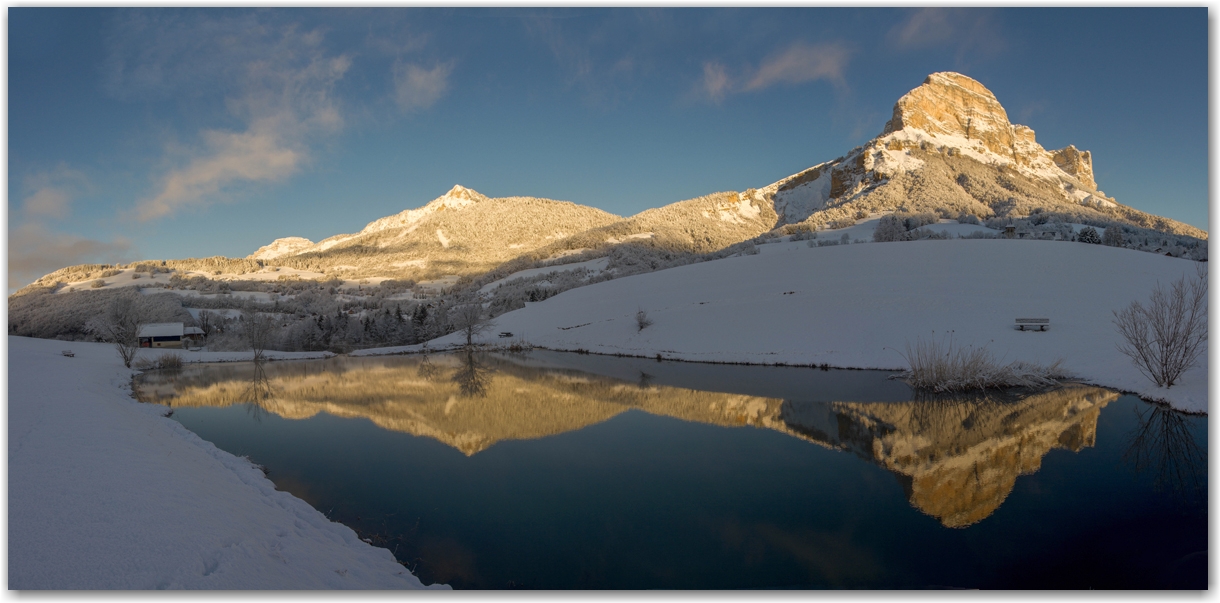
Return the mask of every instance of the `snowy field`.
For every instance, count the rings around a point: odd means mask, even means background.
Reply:
[[[609,259],[604,257],[582,262],[522,270],[483,286],[479,289],[479,293],[488,293],[502,284],[521,278],[527,278],[544,274],[550,274],[580,269],[586,269],[596,273],[604,269],[608,264]]]
[[[163,407],[138,403],[129,396],[132,371],[125,369],[112,345],[9,337],[8,436],[8,589],[418,589],[424,586],[385,549],[366,544],[348,527],[332,522],[300,499],[279,490],[252,464],[214,447],[169,418],[162,417]],[[76,357],[62,356],[63,349],[71,349]]]
[[[1192,412],[1207,411],[1207,353],[1170,389],[1158,388],[1115,349],[1120,339],[1112,323],[1112,312],[1136,300],[1145,301],[1158,281],[1166,284],[1195,270],[1196,262],[1127,249],[1068,242],[1007,240],[927,240],[910,242],[856,244],[815,248],[784,243],[784,252],[742,256],[633,276],[578,288],[498,317],[482,341],[499,344],[498,332],[506,331],[532,344],[548,348],[722,362],[816,364],[856,368],[906,369],[903,356],[907,343],[951,336],[955,344],[985,346],[1002,362],[1020,360],[1047,364],[1061,358],[1077,379],[1130,392]],[[1015,318],[1050,318],[1047,332],[1016,331]],[[654,324],[639,332],[634,316],[642,308]],[[452,334],[430,343],[433,348],[459,343],[460,334]]]

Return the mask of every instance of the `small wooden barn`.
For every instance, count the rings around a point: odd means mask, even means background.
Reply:
[[[142,325],[138,335],[140,348],[183,348],[184,330],[184,323],[153,323]]]

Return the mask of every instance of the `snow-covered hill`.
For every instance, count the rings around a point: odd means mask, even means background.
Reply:
[[[949,337],[958,345],[985,346],[1004,361],[1022,360],[1046,364],[1062,357],[1066,367],[1082,380],[1167,401],[1184,410],[1203,413],[1207,408],[1207,355],[1172,388],[1163,390],[1144,378],[1115,347],[1120,339],[1112,323],[1112,311],[1148,297],[1154,286],[1195,272],[1196,262],[1130,250],[1081,243],[990,239],[858,244],[814,247],[785,243],[757,254],[696,264],[584,286],[498,317],[486,341],[496,342],[495,333],[504,332],[548,348],[699,361],[830,365],[839,367],[905,369],[905,344]],[[1050,318],[1051,326],[1047,332],[1017,331],[1013,321],[1020,317]],[[654,323],[641,332],[635,318],[642,309]],[[458,343],[457,334],[434,341],[432,346]]]
[[[299,237],[283,238],[261,248],[246,259],[302,270],[311,270],[346,279],[377,278],[424,280],[481,273],[513,258],[578,232],[620,221],[619,217],[597,209],[566,202],[524,197],[491,198],[459,185],[422,207],[375,220],[357,233],[336,235],[315,243]]]

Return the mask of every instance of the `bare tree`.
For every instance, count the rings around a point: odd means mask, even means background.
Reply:
[[[1194,278],[1183,276],[1166,290],[1159,283],[1153,291],[1147,306],[1136,301],[1123,310],[1114,312],[1114,322],[1124,341],[1117,345],[1118,350],[1132,359],[1137,369],[1159,386],[1171,387],[1185,370],[1193,366],[1201,352],[1205,350],[1208,337],[1207,312],[1207,272],[1200,264]]]
[[[473,346],[473,337],[492,328],[492,323],[483,313],[482,304],[476,302],[454,307],[448,315],[454,328],[465,335],[467,347]]]
[[[86,324],[86,329],[106,341],[114,344],[124,363],[125,367],[130,368],[139,348],[139,332],[143,322],[140,300],[133,295],[121,295],[112,301],[104,314],[95,317]]]
[[[272,333],[275,325],[273,319],[265,313],[261,313],[250,309],[243,310],[242,322],[243,332],[254,353],[254,361],[258,362],[263,359],[264,353],[270,342]]]
[[[205,310],[200,310],[197,320],[199,328],[202,330],[205,339],[210,335],[215,325],[214,324],[215,318],[212,312]]]

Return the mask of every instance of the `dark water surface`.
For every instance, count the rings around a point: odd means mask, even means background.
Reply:
[[[450,355],[192,366],[176,374],[145,374],[138,387],[140,399],[172,405],[176,419],[216,446],[264,465],[275,484],[393,553],[423,580],[465,588],[648,588],[675,589],[794,588],[1207,588],[1207,417],[1186,416],[1105,389],[1072,385],[1037,394],[914,399],[910,389],[884,372],[708,365],[536,352],[524,356]]]

